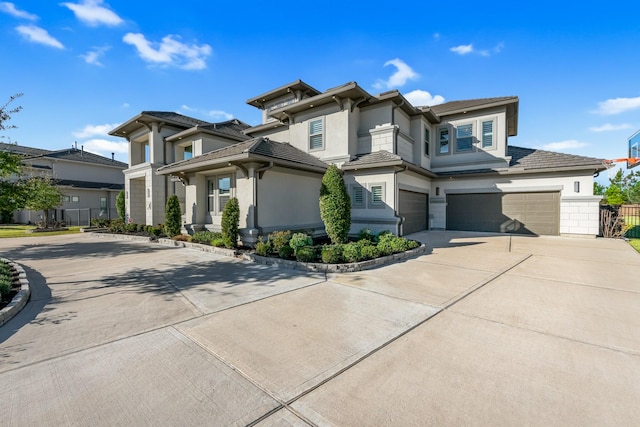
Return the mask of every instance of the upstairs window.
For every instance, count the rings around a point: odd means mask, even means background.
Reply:
[[[493,131],[493,121],[483,121],[482,124],[482,136],[481,138],[482,148],[489,148],[494,146]]]
[[[456,141],[456,151],[460,151],[462,152],[467,151],[471,151],[473,148],[473,124],[465,124],[457,126]]]
[[[193,145],[189,145],[185,147],[184,148],[184,153],[183,158],[184,160],[191,159],[193,156]]]
[[[424,155],[429,157],[430,153],[430,132],[429,128],[425,127],[424,131]]]
[[[323,121],[324,120],[320,119],[309,121],[309,150],[319,150],[323,149],[324,144],[323,143]]]
[[[438,154],[448,154],[449,152],[450,147],[449,142],[449,129],[447,128],[440,128],[438,131],[438,139],[439,141]]]

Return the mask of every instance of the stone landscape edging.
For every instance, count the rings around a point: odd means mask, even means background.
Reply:
[[[30,296],[30,290],[29,283],[24,270],[20,265],[6,258],[0,258],[0,260],[8,264],[11,269],[18,273],[17,280],[19,280],[21,287],[20,291],[12,298],[11,302],[0,311],[0,326],[4,325],[8,321],[21,311],[28,301]]]
[[[274,265],[280,267],[297,270],[316,272],[339,273],[361,271],[377,267],[386,263],[410,257],[422,253],[426,252],[426,245],[422,243],[419,247],[403,252],[360,262],[336,264],[314,263],[308,263],[291,260],[287,260],[275,257],[267,257],[252,253],[241,253],[235,250],[231,249],[222,248],[190,242],[180,241],[164,238],[159,238],[158,243],[166,246],[183,247],[226,256],[240,258],[249,261],[266,265]]]

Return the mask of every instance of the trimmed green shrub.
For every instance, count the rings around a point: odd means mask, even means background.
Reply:
[[[226,247],[229,248],[233,248],[237,247],[240,212],[238,199],[233,196],[226,204],[223,211],[221,222],[222,234],[222,238]]]
[[[314,247],[310,246],[306,246],[304,247],[298,248],[296,255],[296,259],[301,262],[312,262],[316,261],[316,252]]]
[[[361,254],[362,260],[367,260],[376,258],[380,256],[379,249],[378,251],[378,247],[372,244],[370,245],[365,245],[361,247]]]
[[[179,201],[178,196],[174,194],[167,199],[165,211],[165,225],[164,223],[165,232],[170,238],[176,235],[180,234],[181,222],[182,215]]]
[[[377,238],[377,236],[371,232],[371,230],[364,228],[359,231],[358,236],[358,241],[363,240],[367,240],[371,242],[376,242]]]
[[[294,254],[294,250],[289,244],[285,244],[279,249],[278,253],[279,257],[284,259],[288,259],[292,258]]]
[[[335,264],[343,262],[342,249],[342,245],[338,244],[333,245],[326,245],[322,246],[321,251],[321,259],[323,263],[331,264]]]
[[[286,230],[284,231],[278,231],[272,232],[269,236],[269,240],[272,246],[275,253],[279,253],[280,248],[285,245],[288,244],[291,238],[291,231]]]
[[[256,252],[257,254],[263,256],[269,256],[271,252],[272,248],[272,247],[269,241],[265,242],[264,241],[260,241],[256,243],[256,248],[255,246]]]
[[[163,233],[163,227],[152,227],[151,232],[152,236],[154,237],[158,237],[162,235]]]
[[[379,236],[379,241],[377,246],[379,251],[381,255],[390,255],[394,253],[398,253],[403,252],[418,246],[417,242],[408,240],[402,237],[399,237],[389,233]]]
[[[295,255],[298,249],[305,246],[309,246],[313,245],[313,241],[312,237],[304,233],[294,233],[291,237],[289,243],[289,247],[290,245],[293,249]]]
[[[135,223],[129,223],[124,225],[124,231],[130,233],[135,233],[137,230],[137,224]]]
[[[123,221],[125,220],[126,213],[125,200],[125,194],[124,190],[123,190],[118,193],[118,195],[116,201],[116,209],[118,217]]]
[[[146,225],[144,224],[138,224],[136,228],[136,231],[139,232],[144,232],[146,228]]]
[[[321,186],[319,203],[321,217],[324,223],[327,235],[333,243],[344,243],[348,240],[348,235],[351,224],[351,201],[345,184],[339,169],[334,165],[330,165],[323,177]]]
[[[215,239],[211,240],[210,245],[216,247],[222,247],[220,248],[226,247],[228,248],[229,247],[226,243],[225,239],[224,239],[221,237],[217,238],[213,238]]]
[[[92,226],[101,228],[108,227],[110,223],[110,220],[106,219],[94,218],[92,219],[91,220],[91,224]]]
[[[12,286],[12,282],[10,278],[6,277],[0,277],[0,295],[3,299],[8,296],[11,292]]]
[[[209,245],[213,240],[222,238],[222,234],[219,232],[213,232],[204,230],[206,231],[200,231],[193,234],[191,242],[196,243],[205,244]]]
[[[124,232],[124,221],[121,219],[113,219],[109,224],[109,232],[114,233],[120,233]]]

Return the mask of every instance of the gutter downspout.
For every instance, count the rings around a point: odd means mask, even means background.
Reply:
[[[274,162],[270,162],[269,164],[260,168],[254,170],[253,195],[254,204],[253,215],[253,224],[254,228],[258,230],[260,235],[262,235],[262,229],[259,225],[258,220],[258,180],[263,178],[262,177],[266,171],[272,169],[274,166]]]
[[[400,232],[403,226],[404,221],[404,217],[399,215],[399,189],[397,181],[397,174],[405,172],[409,169],[408,165],[404,165],[404,168],[399,170],[394,170],[394,200],[395,204],[394,209],[394,217],[398,218],[398,225],[397,236],[401,236]]]

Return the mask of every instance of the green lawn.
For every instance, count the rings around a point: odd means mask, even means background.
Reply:
[[[640,251],[640,239],[630,239],[629,242],[633,248],[634,247],[639,253]]]
[[[46,232],[30,233],[25,232],[28,230],[32,230],[36,228],[35,226],[21,225],[0,225],[0,238],[30,237],[58,235],[78,233],[81,227],[69,227],[69,230],[65,231]]]

